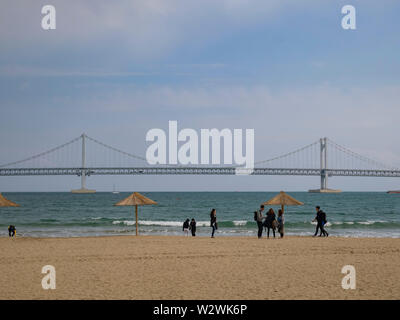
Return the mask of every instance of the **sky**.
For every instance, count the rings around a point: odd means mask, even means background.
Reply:
[[[109,145],[140,156],[145,156],[148,144],[145,139],[147,131],[153,128],[168,129],[168,120],[177,120],[180,128],[255,129],[255,161],[263,160],[291,151],[325,137],[354,151],[395,167],[400,167],[399,131],[400,107],[400,39],[400,2],[388,0],[381,1],[255,0],[186,1],[182,0],[115,1],[97,0],[50,0],[42,1],[2,0],[0,9],[0,164],[22,159],[49,149],[85,133]],[[88,178],[88,186],[99,191],[111,190],[115,184],[118,190],[135,191],[267,191],[278,190],[301,191],[319,187],[319,177],[265,176],[261,177],[187,176],[99,176]],[[0,177],[0,191],[66,191],[79,187],[79,179],[75,177]],[[374,178],[348,178],[332,177],[329,182],[329,187],[350,191],[383,191],[400,188],[400,179]],[[41,29],[42,6],[49,4],[56,8],[56,30]],[[341,25],[343,6],[349,4],[356,8],[356,30],[344,30]]]

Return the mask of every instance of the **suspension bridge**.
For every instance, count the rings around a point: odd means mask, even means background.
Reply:
[[[73,175],[81,178],[81,188],[72,192],[82,193],[95,192],[86,188],[86,177],[97,175],[236,175],[241,172],[236,166],[162,165],[150,166],[145,158],[126,152],[83,134],[68,142],[46,151],[20,160],[0,165],[0,176],[20,176]],[[309,191],[320,192],[334,192],[339,190],[328,189],[328,178],[335,176],[374,177],[400,177],[400,169],[382,163],[359,154],[334,142],[327,138],[322,138],[310,144],[285,154],[265,160],[255,162],[255,168],[245,173],[252,175],[281,175],[304,176],[320,176],[320,189]]]

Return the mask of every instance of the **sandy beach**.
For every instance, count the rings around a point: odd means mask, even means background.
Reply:
[[[213,239],[202,237],[192,238],[165,236],[121,236],[117,237],[71,238],[0,238],[1,253],[0,266],[0,299],[400,299],[400,239],[352,238],[333,238],[288,237],[283,239],[262,239],[239,237],[222,237]],[[43,265],[53,265],[56,269],[56,290],[42,290],[41,281],[44,276],[41,272]],[[356,269],[356,290],[344,290],[341,285],[344,275],[340,272],[344,265],[353,265]]]

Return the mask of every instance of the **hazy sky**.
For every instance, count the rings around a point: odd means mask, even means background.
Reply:
[[[108,144],[144,157],[148,145],[144,138],[150,128],[167,128],[169,120],[178,120],[179,128],[232,128],[255,128],[256,162],[302,147],[324,136],[357,152],[400,168],[399,131],[400,107],[400,40],[400,1],[244,0],[148,0],[144,1],[66,0],[31,1],[3,0],[0,5],[0,164],[27,157],[68,141],[84,132]],[[269,177],[175,176],[111,177],[89,177],[88,186],[100,190],[111,190],[114,183],[118,189],[133,190],[305,190],[319,186],[319,177]],[[0,177],[0,191],[27,191],[68,190],[80,186],[77,177]],[[328,186],[345,190],[386,190],[400,187],[400,179],[364,178],[331,178]],[[41,27],[41,7],[50,3],[56,7],[57,30],[44,31]],[[357,30],[344,30],[341,26],[341,7],[347,4],[355,6],[357,13]]]

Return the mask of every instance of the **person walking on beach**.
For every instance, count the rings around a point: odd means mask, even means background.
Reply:
[[[280,234],[281,238],[285,237],[284,236],[284,225],[285,221],[283,211],[280,209],[279,208],[277,221],[278,223],[278,231]]]
[[[263,219],[265,218],[262,213],[264,209],[264,205],[261,205],[259,210],[254,212],[255,215],[255,219],[257,223],[258,229],[258,238],[260,239],[262,237],[263,227]]]
[[[269,239],[270,229],[272,229],[273,235],[275,239],[276,218],[276,216],[274,211],[271,207],[267,213],[267,214],[264,225],[267,229],[267,236]]]
[[[189,230],[190,230],[193,237],[196,236],[196,222],[194,218],[192,218],[192,219],[189,226]]]
[[[210,226],[212,229],[211,239],[212,238],[214,238],[215,231],[216,231],[218,227],[217,224],[216,209],[212,209],[210,213]]]
[[[316,209],[317,213],[315,219],[312,221],[317,221],[317,224],[315,234],[313,235],[314,237],[317,236],[318,232],[319,229],[320,231],[319,237],[320,236],[321,238],[322,234],[325,236],[329,236],[328,232],[324,229],[324,226],[327,222],[326,217],[326,213],[320,209],[320,206],[316,206]]]
[[[187,235],[188,237],[189,231],[189,222],[190,220],[188,218],[184,221],[183,226],[183,231],[186,237]]]

